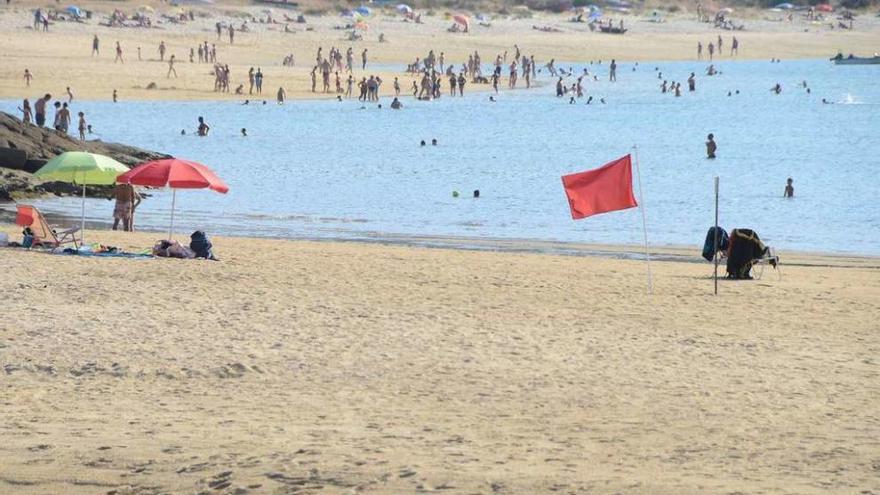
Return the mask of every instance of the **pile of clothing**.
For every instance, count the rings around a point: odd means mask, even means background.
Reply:
[[[211,242],[203,231],[199,230],[192,233],[189,246],[185,246],[173,240],[161,240],[153,247],[152,251],[153,255],[161,257],[168,257],[186,259],[202,258],[210,260],[218,260],[213,253],[213,246]]]
[[[723,228],[713,226],[708,231],[705,240],[702,255],[707,261],[712,261],[718,252],[724,253],[727,259],[726,268],[728,279],[752,279],[751,270],[757,261],[769,256],[769,247],[765,246],[756,232],[750,229],[733,229],[729,235]],[[771,265],[775,265],[777,258],[770,258]],[[716,234],[717,236],[717,251],[716,248]]]

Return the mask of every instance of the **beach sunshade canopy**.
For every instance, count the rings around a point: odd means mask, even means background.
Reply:
[[[820,4],[815,7],[815,10],[822,12],[827,12],[829,13],[833,11],[833,7],[829,4]]]
[[[463,25],[464,26],[468,26],[470,22],[470,18],[466,16],[461,14],[457,14],[453,16],[453,20],[458,23]]]
[[[82,196],[81,229],[84,237],[85,227],[85,207],[86,185],[110,185],[115,183],[118,176],[129,171],[128,167],[109,157],[103,155],[84,152],[73,151],[63,153],[51,159],[42,167],[33,174],[43,179],[52,180],[81,185],[83,189]]]
[[[399,12],[407,14],[412,13],[413,10],[409,5],[405,4],[398,4],[395,9]]]
[[[37,177],[80,185],[110,185],[115,183],[118,175],[129,171],[128,167],[109,157],[103,155],[84,152],[71,151],[63,153],[51,159],[33,175]]]
[[[360,14],[366,16],[370,16],[371,14],[371,9],[365,6],[361,6],[357,8],[356,7],[355,11]]]
[[[217,175],[206,166],[195,162],[173,158],[147,162],[139,165],[123,174],[118,176],[116,182],[126,184],[156,187],[169,187],[177,189],[198,189],[207,188],[222,193],[228,192],[229,188]]]
[[[71,5],[66,8],[67,12],[75,16],[80,17],[82,16],[82,10],[77,6]]]
[[[157,187],[172,187],[172,197],[171,218],[169,232],[169,240],[173,237],[174,225],[174,214],[177,189],[209,189],[224,194],[228,192],[229,188],[215,173],[206,166],[196,162],[173,158],[142,163],[119,177],[117,183]]]

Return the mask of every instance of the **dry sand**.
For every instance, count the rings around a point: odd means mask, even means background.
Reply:
[[[880,335],[880,260],[783,254],[783,280],[770,273],[758,282],[721,282],[721,296],[712,297],[708,263],[655,262],[656,295],[646,297],[644,263],[606,258],[476,252],[346,243],[216,238],[215,247],[223,262],[82,258],[0,248],[3,315],[0,324],[0,494],[313,493],[642,493],[646,494],[765,493],[877,493],[880,489]],[[90,239],[130,247],[147,248],[158,235],[93,232]]]
[[[741,43],[739,59],[830,57],[840,50],[868,56],[880,47],[880,20],[871,13],[858,17],[855,31],[831,30],[824,24],[811,24],[798,17],[793,23],[766,20],[783,15],[756,10],[736,21],[746,23],[748,31],[733,33],[695,22],[691,14],[668,15],[666,23],[651,23],[638,16],[622,17],[631,31],[623,37],[590,32],[586,24],[566,22],[572,15],[535,14],[531,19],[495,18],[489,28],[475,25],[470,34],[450,34],[446,30],[452,22],[439,11],[433,16],[425,16],[422,26],[403,21],[399,16],[377,11],[363,42],[345,42],[346,31],[333,29],[349,21],[335,15],[308,16],[310,32],[301,24],[289,24],[297,33],[283,33],[283,25],[250,24],[251,32],[238,32],[234,46],[229,44],[226,35],[219,41],[214,32],[214,23],[232,21],[239,26],[247,14],[265,18],[264,7],[227,5],[191,7],[201,16],[187,24],[159,24],[153,29],[99,27],[96,22],[117,7],[131,14],[143,3],[155,5],[154,19],[175,9],[163,3],[123,1],[78,3],[96,11],[96,17],[86,23],[61,22],[52,25],[48,34],[31,30],[31,9],[44,4],[17,2],[0,12],[0,35],[3,47],[0,51],[0,98],[36,98],[47,92],[61,99],[68,85],[79,98],[108,100],[115,88],[123,101],[133,99],[243,99],[214,92],[210,64],[188,63],[189,50],[201,41],[216,42],[219,60],[231,66],[233,88],[247,81],[248,67],[261,67],[265,75],[265,99],[274,99],[278,87],[284,86],[289,98],[336,97],[311,93],[309,75],[319,45],[327,53],[331,47],[354,47],[357,63],[364,48],[369,49],[370,61],[403,65],[426,55],[430,49],[446,53],[446,59],[459,65],[476,49],[488,65],[496,55],[508,51],[512,55],[516,43],[542,65],[552,58],[563,61],[611,60],[630,61],[686,60],[695,58],[697,41],[707,44],[723,35],[726,46],[721,62],[728,60],[731,37],[735,33]],[[355,78],[376,74],[384,78],[383,93],[390,94],[392,77],[399,76],[404,95],[412,85],[412,76],[368,67],[367,71],[355,70]],[[168,65],[159,61],[158,46],[163,40],[169,49],[166,57],[176,53],[178,79],[167,79]],[[114,47],[117,40],[123,45],[125,64],[114,64]],[[97,34],[101,40],[101,56],[90,57],[92,35]],[[26,67],[36,76],[31,88],[26,88],[22,75]],[[295,68],[281,66],[283,58],[292,52],[297,64]],[[552,26],[563,32],[549,33],[535,31],[531,26]],[[296,17],[296,12],[273,9],[276,20],[286,14]],[[388,43],[378,43],[379,32],[387,35]],[[143,61],[137,62],[137,46],[141,47]],[[151,82],[158,84],[156,90],[143,89]],[[468,85],[471,91],[481,88],[477,85]]]

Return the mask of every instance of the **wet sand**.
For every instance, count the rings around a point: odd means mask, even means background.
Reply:
[[[695,262],[697,251],[677,252],[683,261],[654,262],[655,296],[646,296],[644,263],[636,260],[325,242],[214,238],[220,262],[75,257],[0,248],[4,310],[0,323],[1,411],[0,492],[88,494],[209,493],[646,493],[865,493],[879,490],[880,441],[877,320],[880,315],[880,262],[875,258],[783,254],[782,280],[769,270],[759,282],[721,282],[721,296],[711,296],[711,264]],[[95,232],[89,239],[133,249],[147,248],[159,235]]]

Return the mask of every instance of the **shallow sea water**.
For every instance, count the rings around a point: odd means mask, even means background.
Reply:
[[[73,112],[85,111],[99,138],[144,147],[205,163],[226,180],[232,190],[226,195],[194,190],[177,192],[176,230],[181,233],[200,228],[214,234],[299,238],[398,239],[413,236],[450,236],[466,238],[525,239],[562,242],[639,244],[642,239],[640,211],[634,209],[572,221],[559,176],[596,167],[638,148],[649,236],[653,245],[699,245],[713,220],[713,176],[721,177],[721,226],[752,228],[776,248],[880,255],[880,207],[877,202],[880,141],[880,66],[837,67],[824,60],[788,62],[717,62],[721,75],[705,77],[705,63],[691,62],[620,64],[617,84],[607,82],[607,65],[569,64],[577,71],[587,66],[600,80],[586,82],[586,94],[608,101],[589,105],[555,97],[554,80],[545,74],[539,78],[544,87],[527,91],[503,91],[492,104],[486,92],[422,103],[405,96],[403,111],[389,110],[390,99],[382,99],[383,109],[353,101],[302,101],[279,106],[271,102],[245,106],[237,102],[74,102]],[[137,211],[140,228],[167,229],[171,192],[157,190]],[[50,214],[79,216],[79,198],[38,200],[37,205]],[[88,200],[87,220],[111,221],[113,205],[110,201]],[[684,91],[680,98],[660,92],[656,66],[666,79],[681,81]],[[718,160],[706,160],[704,140],[711,131],[718,141]],[[199,114],[213,127],[207,139],[192,135]],[[792,201],[781,198],[786,178],[793,177],[796,195]],[[697,72],[697,92],[686,92],[688,73]],[[0,109],[14,113],[18,102],[3,101]],[[781,96],[769,91],[777,81],[784,86]],[[402,87],[411,84],[409,76],[401,76]],[[474,188],[481,191],[480,199],[470,197]],[[806,79],[812,94],[799,85]],[[250,137],[239,136],[244,126]],[[822,97],[836,104],[821,104]]]

